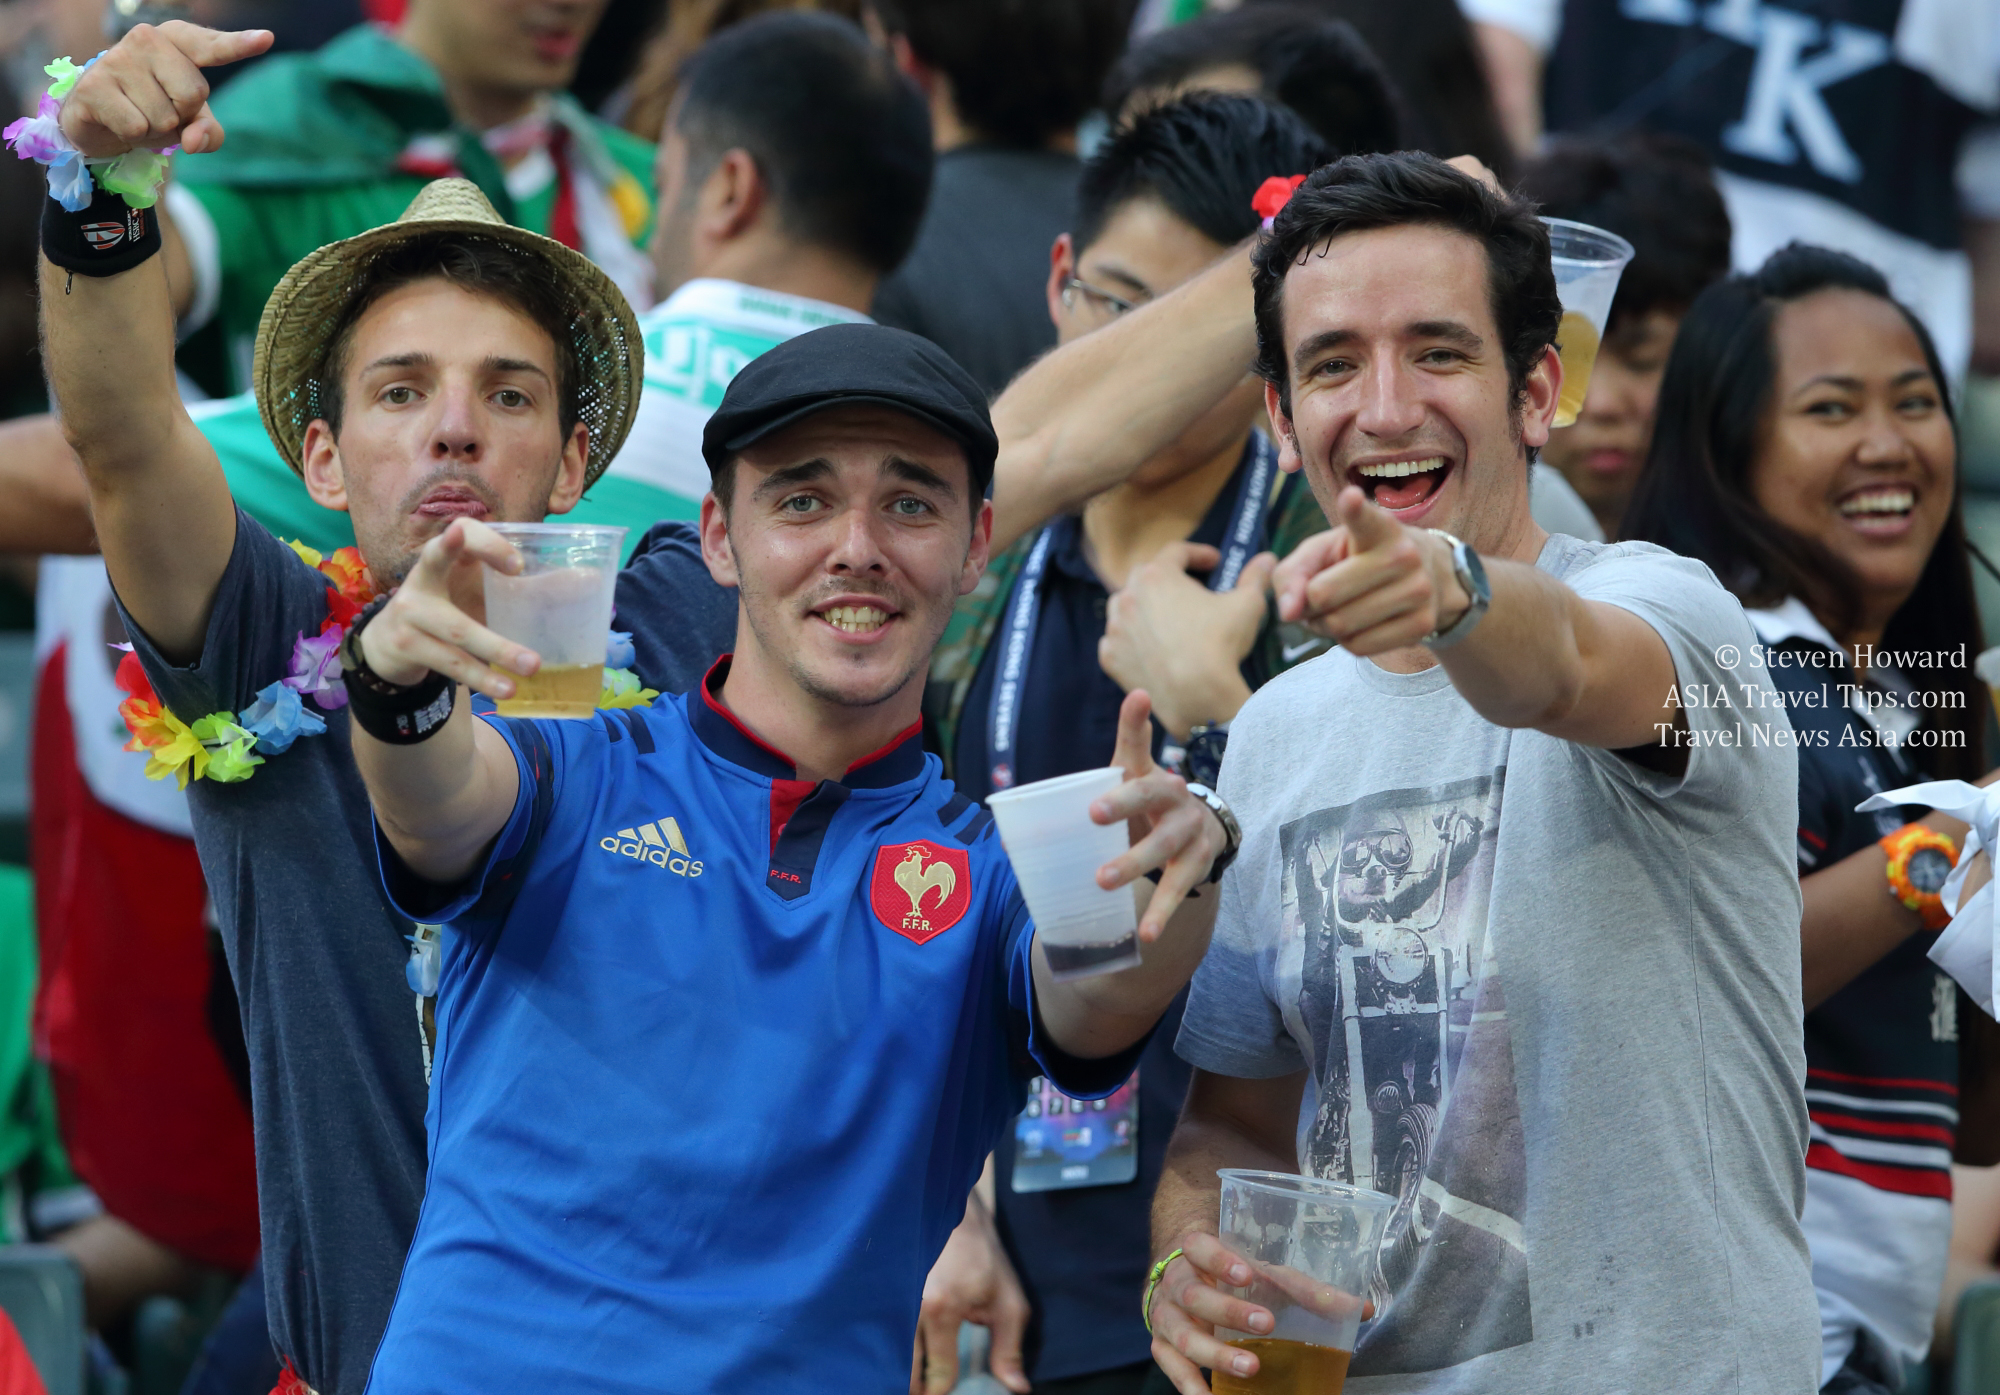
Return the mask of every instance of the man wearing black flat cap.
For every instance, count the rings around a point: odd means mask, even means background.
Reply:
[[[474,718],[459,683],[504,699],[540,659],[479,625],[451,602],[483,565],[516,568],[514,550],[484,525],[462,518],[428,544],[397,595],[357,624],[347,658],[356,756],[372,797],[388,894],[410,914],[445,923],[428,1194],[370,1390],[535,1388],[759,1392],[893,1390],[907,1377],[922,1285],[982,1166],[1037,1074],[1086,1099],[1111,1092],[1206,949],[1214,896],[1195,894],[1234,854],[1233,820],[1216,797],[1152,766],[1147,699],[1130,695],[1114,762],[1127,777],[1090,815],[1131,825],[1132,848],[1097,872],[1102,887],[1136,886],[1144,964],[1090,979],[1055,982],[990,817],[952,789],[920,744],[920,700],[930,657],[957,598],[976,585],[988,556],[995,438],[978,385],[926,340],[879,326],[837,326],[802,335],[755,360],[732,382],[703,440],[715,487],[703,504],[702,551],[716,582],[740,588],[736,644],[693,694],[575,722]]]

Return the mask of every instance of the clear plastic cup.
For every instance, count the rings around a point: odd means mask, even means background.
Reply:
[[[1107,892],[1096,883],[1096,871],[1130,847],[1125,823],[1098,825],[1089,817],[1089,805],[1124,782],[1123,772],[1110,766],[995,792],[986,799],[1055,979],[1062,981],[1128,968],[1141,962],[1136,933],[1137,913],[1130,886]]]
[[[1980,680],[1986,684],[1995,704],[1996,711],[2000,713],[2000,646],[1982,651],[1974,661],[1974,670]]]
[[[1619,279],[1635,252],[1630,243],[1609,231],[1564,219],[1543,217],[1550,235],[1552,268],[1563,310],[1557,345],[1564,370],[1554,427],[1571,426],[1580,414]]]
[[[496,704],[500,715],[519,717],[588,718],[596,708],[601,693],[613,599],[626,528],[562,523],[502,523],[489,525],[518,549],[525,565],[519,574],[509,575],[487,568],[484,579],[487,628],[534,650],[543,661],[535,675],[515,678],[516,696]]]
[[[1269,1309],[1276,1319],[1271,1333],[1259,1335],[1218,1328],[1216,1336],[1259,1357],[1259,1372],[1247,1377],[1222,1370],[1213,1372],[1214,1395],[1340,1395],[1357,1338],[1365,1299],[1378,1264],[1378,1252],[1396,1201],[1384,1194],[1305,1176],[1240,1169],[1221,1169],[1220,1238],[1223,1245],[1253,1266],[1252,1284],[1227,1291]]]

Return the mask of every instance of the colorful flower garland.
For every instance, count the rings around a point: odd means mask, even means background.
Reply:
[[[53,82],[39,102],[37,114],[8,124],[0,134],[18,157],[46,165],[49,192],[67,212],[82,212],[93,199],[93,172],[97,186],[121,196],[130,208],[148,208],[156,202],[169,167],[169,157],[180,148],[136,149],[112,158],[84,157],[60,128],[60,105],[81,76],[102,57],[102,53],[81,66],[68,57],[58,58],[43,68]]]
[[[358,550],[350,545],[326,556],[300,542],[288,543],[301,560],[327,578],[327,616],[318,635],[297,634],[288,676],[259,689],[250,705],[235,715],[221,710],[186,724],[160,701],[129,645],[114,680],[128,695],[118,708],[131,738],[124,749],[148,753],[146,777],[156,780],[174,777],[183,790],[193,778],[229,784],[247,779],[266,756],[284,754],[299,737],[323,734],[326,722],[303,704],[308,696],[323,710],[336,711],[348,702],[337,654],[351,624],[376,593]],[[645,687],[630,668],[635,656],[629,633],[612,631],[609,639],[600,708],[649,707],[659,691]]]

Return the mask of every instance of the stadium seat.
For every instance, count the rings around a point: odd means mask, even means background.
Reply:
[[[86,1337],[82,1276],[71,1259],[56,1247],[40,1245],[0,1246],[0,1308],[11,1318],[37,1368],[50,1395],[84,1395]]]
[[[1989,1395],[2000,1388],[2000,1280],[1987,1280],[1968,1286],[1960,1299],[1954,1330],[1955,1349],[1950,1388],[1951,1395]]]

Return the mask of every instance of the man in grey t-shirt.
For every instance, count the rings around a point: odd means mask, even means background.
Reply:
[[[1805,1149],[1792,730],[1760,671],[1736,668],[1755,641],[1741,610],[1704,567],[1655,548],[1548,536],[1529,515],[1528,450],[1545,442],[1561,388],[1557,301],[1543,228],[1527,208],[1425,155],[1351,157],[1313,175],[1278,216],[1254,263],[1261,360],[1285,468],[1303,470],[1336,527],[1299,547],[1277,573],[1280,610],[1344,646],[1261,689],[1233,724],[1221,785],[1244,827],[1243,854],[1224,882],[1214,945],[1195,981],[1177,1049],[1198,1069],[1155,1204],[1154,1356],[1186,1395],[1206,1390],[1197,1367],[1251,1374],[1259,1358],[1213,1331],[1272,1332],[1272,1313],[1229,1292],[1250,1275],[1216,1240],[1218,1167],[1304,1171],[1396,1197],[1349,1376],[1361,1391],[1811,1392],[1818,1384],[1818,1322],[1800,1224]]]

